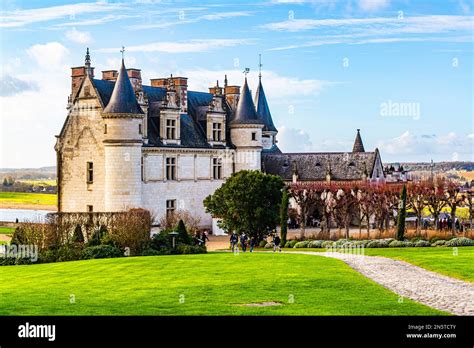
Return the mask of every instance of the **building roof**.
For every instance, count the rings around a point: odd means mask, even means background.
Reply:
[[[122,58],[122,63],[118,77],[116,82],[111,96],[108,103],[103,112],[109,114],[144,114],[140,106],[137,101],[134,90],[132,86],[125,67],[123,59]]]
[[[262,170],[269,174],[277,175],[288,181],[292,181],[292,177],[294,170],[298,175],[298,181],[321,181],[326,180],[326,176],[329,172],[332,180],[362,180],[364,175],[371,176],[373,171],[377,155],[377,152],[350,153],[352,152],[335,152],[333,153],[292,153],[274,154],[262,153]]]
[[[357,133],[354,144],[353,148],[353,152],[365,152],[364,146],[360,135],[360,129],[357,129]]]
[[[258,116],[256,112],[255,106],[252,100],[252,98],[247,82],[247,77],[245,80],[235,114],[230,124],[262,124],[262,122]]]
[[[255,101],[256,110],[257,114],[260,118],[264,125],[263,131],[268,131],[277,132],[277,130],[273,123],[272,117],[269,108],[261,80],[259,77],[259,83],[256,94]]]

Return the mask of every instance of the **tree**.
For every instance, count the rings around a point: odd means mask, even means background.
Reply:
[[[445,190],[445,200],[447,204],[451,211],[452,231],[452,235],[455,236],[456,226],[455,222],[456,216],[456,211],[458,206],[463,203],[464,199],[463,195],[460,194],[460,189],[459,185],[451,181],[447,183]]]
[[[177,226],[176,232],[178,232],[177,238],[178,242],[188,245],[190,245],[192,240],[190,235],[187,232],[186,227],[183,220],[181,219],[180,219]]]
[[[354,215],[354,208],[357,203],[356,194],[354,190],[346,189],[338,189],[335,195],[336,204],[334,207],[334,213],[335,217],[338,222],[340,228],[343,227],[345,228],[345,238],[348,239],[349,237],[349,232],[350,224]]]
[[[84,243],[84,237],[81,226],[80,224],[77,224],[74,230],[72,238],[72,242],[81,244]]]
[[[472,191],[468,192],[464,196],[464,201],[465,205],[467,205],[469,212],[470,227],[471,231],[473,228],[473,224],[474,208],[474,192]]]
[[[435,230],[439,230],[439,215],[441,214],[442,210],[446,205],[446,202],[444,194],[444,185],[445,187],[444,178],[438,177],[433,181],[428,182],[428,193],[426,196],[426,200],[428,209],[433,216],[435,226]]]
[[[423,211],[426,205],[426,196],[428,196],[427,191],[427,186],[425,182],[421,182],[418,184],[409,186],[408,194],[407,196],[408,206],[415,214],[417,219],[416,228],[416,235],[420,235],[422,218]]]
[[[292,185],[289,190],[289,194],[295,201],[298,205],[300,209],[300,216],[301,222],[300,226],[301,228],[300,232],[300,236],[303,240],[305,234],[306,220],[308,212],[311,206],[315,203],[318,198],[318,191],[312,188],[307,187],[302,185]]]
[[[242,170],[234,174],[219,188],[215,192],[204,199],[204,205],[208,213],[222,221],[218,225],[228,231],[244,232],[260,241],[269,230],[275,229],[279,219],[279,213],[282,196],[283,180],[278,176],[270,175],[257,171]]]
[[[405,185],[404,185],[400,196],[400,200],[397,219],[397,228],[396,239],[400,241],[404,240],[405,226],[406,213],[407,197],[407,190]]]
[[[280,232],[281,244],[284,246],[286,243],[287,232],[288,222],[288,210],[289,198],[288,193],[286,189],[284,189],[282,193],[282,199],[280,209]]]

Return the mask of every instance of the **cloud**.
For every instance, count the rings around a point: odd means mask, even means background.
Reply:
[[[390,1],[388,0],[358,0],[358,5],[361,10],[368,11],[375,11],[380,10],[386,8],[390,5]]]
[[[198,39],[182,42],[154,42],[141,45],[129,46],[125,49],[130,52],[152,52],[175,53],[183,53],[204,52],[220,48],[245,45],[254,44],[256,40],[252,39]],[[120,48],[105,48],[97,50],[97,51],[109,53],[112,52],[118,52]]]
[[[67,39],[73,42],[80,44],[87,44],[93,41],[89,32],[82,31],[78,31],[76,28],[72,28],[72,29],[66,32],[65,35]]]
[[[278,145],[281,150],[288,153],[295,152],[309,152],[314,151],[312,142],[308,133],[300,129],[290,128],[283,126],[278,127],[279,132],[277,137],[278,141]]]
[[[0,27],[10,28],[15,27],[21,27],[30,24],[66,18],[74,19],[78,15],[112,11],[123,8],[123,4],[115,4],[104,2],[97,2],[95,3],[79,3],[75,4],[46,7],[31,9],[27,9],[11,11],[2,11],[0,15]]]
[[[65,58],[69,55],[69,51],[66,47],[61,44],[57,42],[51,42],[44,44],[38,44],[34,45],[27,50],[27,54],[37,62],[38,66],[46,70],[55,70],[59,69],[63,70],[63,66],[65,62]]]
[[[123,19],[134,18],[138,17],[139,16],[125,15],[116,15],[111,14],[98,18],[92,19],[88,19],[77,21],[61,23],[55,26],[58,27],[63,27],[88,26],[99,25]]]
[[[0,96],[10,96],[18,94],[27,91],[34,91],[38,90],[38,86],[34,83],[17,78],[10,75],[4,75],[0,77]]]
[[[227,19],[232,18],[250,16],[252,12],[244,11],[221,12],[203,15],[192,18],[187,19],[185,10],[180,10],[182,11],[177,11],[179,14],[175,20],[164,22],[160,22],[152,21],[154,22],[128,26],[129,29],[136,30],[144,29],[161,28],[165,28],[177,25],[184,24],[196,23],[202,21],[215,21]]]
[[[407,130],[399,136],[386,140],[379,141],[378,146],[382,153],[390,155],[400,155],[398,156],[426,154],[426,156],[437,155],[441,155],[445,158],[452,158],[453,153],[471,156],[472,158],[473,154],[472,151],[474,143],[474,136],[471,134],[465,136],[461,136],[454,132],[450,132],[446,134],[425,136],[427,135],[417,135]]]

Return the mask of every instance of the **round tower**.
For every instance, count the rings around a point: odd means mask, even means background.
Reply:
[[[261,170],[262,133],[263,124],[257,114],[247,82],[246,77],[233,119],[230,123],[230,129],[231,141],[236,148],[234,161],[235,165],[235,172],[242,170]]]
[[[143,125],[144,113],[139,105],[122,58],[122,64],[109,102],[103,111],[104,126],[105,170],[105,211],[121,211],[136,207],[140,207],[142,202],[141,167],[142,161]]]
[[[276,144],[276,136],[278,132],[273,122],[269,107],[266,98],[261,79],[261,72],[259,75],[259,83],[256,94],[255,99],[255,103],[257,115],[263,123],[262,136],[262,142],[263,150],[270,152],[280,152]]]

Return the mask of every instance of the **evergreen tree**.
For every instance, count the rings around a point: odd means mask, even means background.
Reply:
[[[178,223],[176,231],[178,232],[177,241],[187,245],[191,244],[191,237],[187,232],[186,227],[183,220],[181,218]]]
[[[407,192],[406,185],[404,185],[401,193],[397,220],[397,228],[396,239],[400,241],[404,240],[405,226],[406,212],[406,208]]]
[[[72,242],[75,243],[80,243],[80,244],[84,243],[84,236],[82,230],[81,225],[77,224],[74,230],[72,238]]]
[[[287,233],[288,209],[289,199],[288,193],[286,189],[284,189],[282,195],[282,199],[280,209],[280,228],[281,244],[283,247],[286,243]]]

